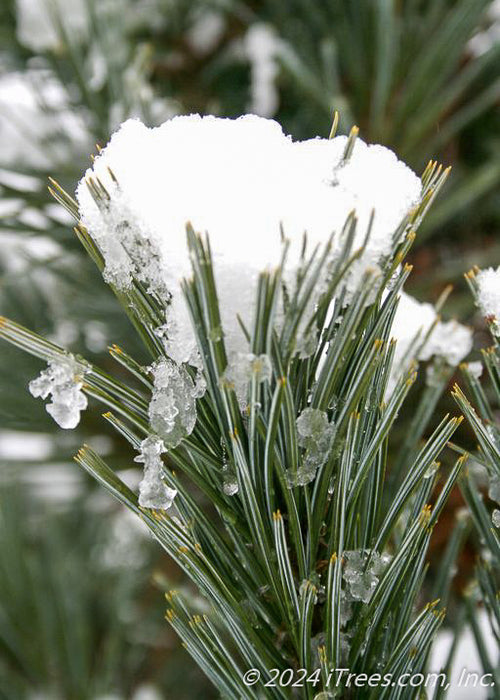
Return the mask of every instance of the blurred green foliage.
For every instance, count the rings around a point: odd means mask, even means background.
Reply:
[[[183,651],[169,651],[176,644],[162,618],[162,597],[152,584],[156,550],[149,546],[147,536],[120,510],[109,508],[108,499],[96,503],[87,482],[80,497],[67,506],[34,498],[26,486],[12,484],[0,488],[0,674],[0,697],[11,700],[37,696],[59,700],[77,700],[109,695],[131,699],[143,684],[153,685],[159,698],[168,697],[167,691],[175,689],[176,697],[188,699],[202,691],[206,683],[194,667],[186,668]],[[178,665],[186,669],[184,683],[179,683]]]

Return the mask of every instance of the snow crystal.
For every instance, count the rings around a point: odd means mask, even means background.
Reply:
[[[86,366],[76,360],[73,356],[68,354],[48,362],[48,367],[40,373],[40,375],[29,383],[29,390],[33,397],[45,399],[51,396],[51,402],[46,405],[46,410],[60,427],[64,429],[73,429],[79,424],[81,411],[87,407],[87,399],[82,391],[83,381],[83,375],[89,370]]]
[[[488,492],[489,498],[499,504],[500,504],[500,477],[494,474],[490,479],[489,484],[489,488]]]
[[[162,439],[169,448],[175,447],[188,435],[192,432],[196,421],[196,397],[199,393],[199,387],[192,380],[185,367],[176,365],[175,363],[164,360],[160,360],[150,367],[154,382],[152,397],[149,406],[149,418],[151,427]]]
[[[166,510],[171,507],[177,492],[176,490],[168,487],[164,482],[162,478],[163,464],[161,456],[167,450],[164,443],[158,436],[152,435],[142,441],[139,455],[133,461],[144,464],[144,475],[139,485],[139,505],[143,507]]]
[[[390,334],[397,340],[388,388],[388,394],[392,393],[400,376],[409,369],[412,360],[428,360],[435,356],[441,358],[450,366],[456,366],[472,349],[473,343],[471,330],[455,321],[442,322],[438,321],[438,317],[434,308],[430,303],[420,302],[402,291]]]
[[[494,321],[493,328],[496,335],[500,335],[500,267],[496,269],[492,268],[484,269],[477,273],[475,278],[478,292],[478,302],[483,314]]]
[[[370,551],[368,550],[354,550],[344,552],[345,565],[343,571],[343,577],[347,585],[348,592],[353,599],[368,603],[378,583],[380,577],[391,560],[391,556],[385,553],[381,555],[376,552],[371,553],[371,560],[369,566],[365,567]]]
[[[300,414],[296,422],[299,446],[305,450],[300,466],[295,473],[288,469],[287,475],[290,487],[306,485],[314,479],[319,468],[323,466],[328,458],[332,447],[335,434],[335,425],[329,422],[326,412],[311,408],[306,408]]]
[[[130,277],[145,275],[148,284],[168,290],[171,296],[166,319],[167,352],[178,362],[191,362],[196,345],[187,307],[180,289],[180,280],[192,273],[186,242],[185,224],[190,221],[196,231],[209,231],[225,342],[229,357],[249,348],[236,317],[238,313],[247,327],[251,327],[258,273],[279,263],[282,253],[280,225],[291,242],[287,262],[288,279],[299,266],[303,233],[307,231],[310,251],[315,244],[324,244],[333,232],[337,232],[332,256],[338,255],[343,243],[341,232],[348,214],[356,209],[357,223],[354,248],[363,243],[373,209],[375,216],[370,238],[356,279],[365,266],[373,266],[392,252],[392,235],[404,217],[420,201],[421,180],[389,150],[357,139],[350,159],[344,160],[346,137],[292,142],[277,122],[249,115],[234,120],[194,115],[173,118],[151,130],[135,119],[122,124],[86,175],[99,177],[110,196],[107,208],[97,206],[83,178],[76,193],[83,222],[102,249],[108,271],[112,269],[116,286],[130,284]],[[154,269],[141,269],[153,254]],[[128,221],[131,231],[123,225]]]
[[[500,528],[500,510],[496,509],[495,509],[492,514],[492,520],[493,524],[496,528]]]

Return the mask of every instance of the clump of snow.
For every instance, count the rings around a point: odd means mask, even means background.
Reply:
[[[472,349],[473,344],[472,333],[471,329],[453,320],[446,322],[438,322],[434,330],[420,352],[419,359],[423,360],[427,360],[434,356],[443,357],[449,365],[453,367],[458,365],[464,357],[468,355]]]
[[[86,175],[99,177],[110,196],[107,210],[97,206],[83,178],[77,191],[82,221],[103,251],[107,272],[119,288],[127,290],[134,275],[146,275],[150,288],[167,289],[171,296],[164,327],[167,351],[178,362],[192,361],[196,346],[187,308],[180,290],[180,279],[192,273],[186,242],[186,222],[191,222],[195,230],[209,233],[225,340],[229,355],[249,349],[236,317],[238,313],[247,327],[251,327],[258,272],[278,264],[282,255],[281,226],[291,243],[286,265],[290,276],[299,267],[303,233],[307,231],[310,248],[326,242],[334,231],[336,235],[332,256],[338,255],[343,245],[342,228],[349,213],[356,209],[357,223],[354,247],[360,247],[365,238],[373,209],[375,216],[370,238],[357,274],[358,284],[365,267],[377,265],[392,252],[392,235],[402,220],[419,201],[422,187],[419,178],[387,149],[356,140],[350,159],[344,160],[346,137],[292,142],[277,122],[249,115],[234,120],[194,115],[176,117],[151,130],[135,119],[123,123]],[[148,251],[147,260],[155,263],[143,270],[145,263],[141,248]]]
[[[48,362],[48,368],[42,371],[38,377],[29,383],[29,390],[33,397],[45,399],[51,396],[51,402],[46,405],[46,410],[60,427],[64,429],[72,429],[76,427],[80,420],[81,411],[87,407],[87,398],[82,391],[84,374],[88,371],[85,365],[79,362],[71,355],[66,355]]]
[[[475,361],[467,363],[467,368],[469,372],[475,379],[479,379],[481,377],[483,370],[483,366],[481,362],[479,361]]]
[[[439,321],[436,311],[430,303],[420,302],[404,292],[402,292],[391,330],[392,337],[397,341],[391,373],[388,384],[388,394],[392,392],[398,380],[403,373],[408,370],[413,360],[428,360],[434,357],[442,358],[449,366],[457,366],[469,353],[473,347],[472,331],[454,320],[446,322]]]
[[[202,398],[206,392],[207,386],[205,378],[201,369],[199,367],[196,374],[194,380],[194,384],[192,392],[192,397],[196,399]]]
[[[165,282],[166,273],[159,248],[153,239],[143,238],[141,221],[127,205],[127,201],[121,190],[117,189],[114,197],[103,202],[99,201],[101,215],[103,224],[103,228],[95,232],[95,239],[102,251],[106,261],[104,277],[107,282],[119,288],[129,288],[135,278],[144,284],[148,292],[155,293],[165,305],[169,303],[170,295]],[[160,336],[163,329],[159,327],[158,332]]]
[[[193,382],[185,367],[176,364],[162,359],[156,362],[150,369],[152,373],[154,383],[152,396],[149,406],[149,418],[151,427],[160,437],[169,448],[176,447],[182,440],[192,432],[196,421],[196,398],[199,394],[200,390],[199,386]]]
[[[472,330],[454,320],[445,322],[439,321],[429,338],[420,352],[419,359],[424,360],[428,360],[434,356],[443,358],[451,367],[455,367],[469,354],[472,349]]]
[[[497,269],[489,268],[479,271],[475,277],[477,288],[478,302],[483,314],[493,321],[492,326],[492,330],[496,335],[500,335],[500,266]]]
[[[351,598],[356,601],[369,602],[382,574],[391,560],[391,556],[385,553],[381,555],[377,552],[371,553],[371,558],[368,568],[366,565],[370,552],[369,550],[354,550],[344,552],[345,565],[343,571],[343,578],[347,585],[347,590]]]
[[[151,435],[142,441],[139,455],[135,458],[134,462],[144,463],[144,474],[139,486],[139,504],[143,507],[166,510],[171,507],[177,492],[176,490],[168,487],[164,482],[162,477],[163,467],[161,456],[167,450],[164,443],[157,435]]]
[[[496,509],[495,509],[492,514],[492,520],[493,524],[496,528],[500,528],[500,510]]]
[[[335,434],[335,425],[329,422],[327,413],[318,409],[306,408],[301,412],[296,421],[299,446],[303,448],[304,452],[301,464],[295,473],[288,469],[287,475],[290,486],[303,486],[312,481],[315,477],[319,468],[323,466],[327,460],[331,450]]]

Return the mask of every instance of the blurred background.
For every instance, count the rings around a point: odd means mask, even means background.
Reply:
[[[73,235],[71,222],[47,191],[47,176],[53,176],[71,193],[96,150],[123,120],[134,115],[153,126],[176,114],[196,112],[233,117],[248,112],[277,119],[296,140],[329,134],[334,108],[340,112],[340,133],[357,124],[364,140],[386,144],[419,173],[430,158],[453,166],[452,174],[419,235],[410,260],[416,265],[407,289],[421,300],[434,302],[449,283],[455,284],[444,314],[475,326],[477,348],[489,343],[461,275],[473,265],[500,264],[500,118],[500,1],[486,0],[168,0],[5,0],[0,5],[0,312],[106,367],[113,363],[106,349],[112,342],[147,361],[126,318]],[[216,697],[163,621],[163,591],[173,584],[183,587],[182,578],[136,523],[81,473],[71,457],[86,441],[113,463],[128,484],[137,484],[140,475],[120,443],[103,422],[87,411],[76,431],[61,432],[23,387],[41,370],[40,363],[2,344],[0,353],[0,698],[151,700]]]

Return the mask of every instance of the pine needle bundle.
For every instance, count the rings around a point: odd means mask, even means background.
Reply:
[[[462,419],[446,415],[424,441],[432,411],[453,369],[470,349],[470,332],[454,322],[442,323],[433,308],[409,299],[402,288],[411,270],[404,262],[419,225],[447,174],[432,161],[419,179],[384,148],[363,144],[354,128],[348,136],[293,143],[275,123],[249,116],[236,121],[183,116],[150,131],[137,122],[126,122],[81,181],[76,201],[53,182],[51,192],[77,220],[76,234],[114,292],[152,358],[146,367],[116,345],[109,352],[130,379],[114,376],[5,318],[0,321],[0,336],[49,364],[30,385],[32,395],[51,400],[46,409],[63,428],[74,428],[86,406],[105,405],[104,417],[130,445],[130,459],[145,466],[138,493],[133,492],[89,445],[83,446],[75,460],[146,524],[156,541],[184,572],[194,588],[168,591],[166,617],[193,658],[225,698],[352,697],[395,698],[417,696],[426,674],[430,647],[446,613],[439,600],[448,589],[453,570],[444,559],[433,599],[422,600],[431,533],[468,456],[463,453],[442,477],[439,458]],[[415,382],[418,360],[430,360],[427,383],[403,447],[395,456],[392,434],[400,410]]]

